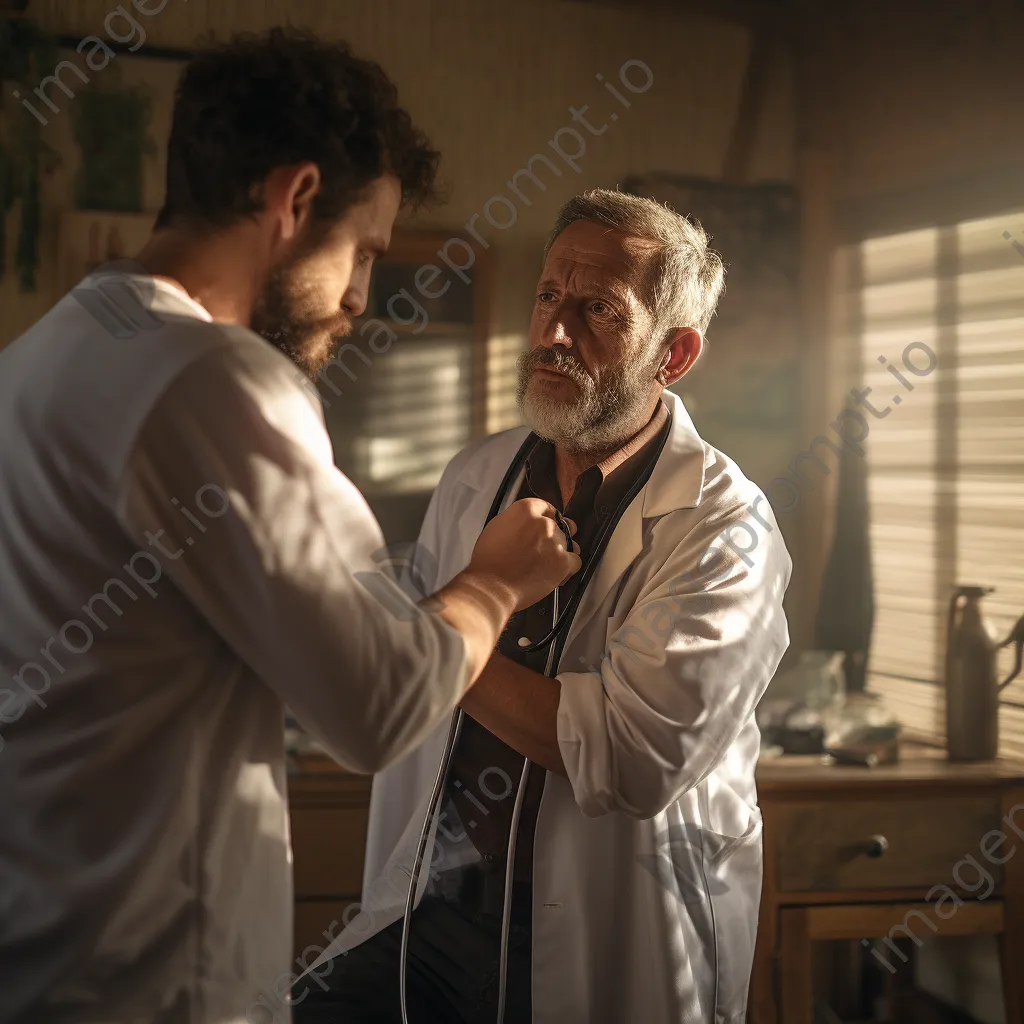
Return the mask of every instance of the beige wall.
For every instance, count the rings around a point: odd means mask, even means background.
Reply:
[[[525,0],[514,5],[480,0],[340,0],[328,3],[305,0],[169,0],[164,10],[152,17],[137,16],[147,35],[146,45],[191,47],[204,30],[225,36],[237,30],[258,30],[285,21],[349,39],[359,53],[379,59],[398,84],[402,99],[441,150],[449,203],[417,217],[414,225],[457,231],[495,195],[504,194],[516,201],[517,222],[504,232],[477,218],[477,228],[492,245],[495,288],[490,341],[493,373],[489,423],[493,430],[515,421],[507,389],[508,370],[523,342],[541,242],[561,200],[585,187],[620,185],[629,174],[655,170],[717,177],[732,129],[749,43],[748,33],[738,25],[687,15],[670,8],[650,12],[561,0]],[[44,266],[38,295],[19,296],[10,275],[0,286],[0,345],[20,333],[58,297],[53,273],[59,212],[70,206],[76,156],[67,112],[74,100],[61,100],[62,110],[43,131],[64,155],[64,167],[45,184]],[[792,79],[785,57],[779,57],[764,97],[765,109],[751,166],[753,178],[789,180],[793,175]],[[159,152],[147,162],[146,207],[157,210],[162,194],[161,169],[176,65],[170,62],[119,57],[94,77],[149,84],[156,100],[153,133]],[[112,0],[33,0],[29,14],[49,30],[77,38],[100,32]],[[547,145],[561,127],[572,124],[569,107],[586,105],[592,125],[609,124],[603,135],[591,136],[578,124],[587,146],[575,173]],[[617,87],[633,104],[625,110],[595,76],[615,83],[622,63],[643,60],[655,81],[644,94],[632,95]],[[522,188],[532,206],[517,198],[506,183],[537,152],[552,156],[562,176],[536,165],[551,187],[539,195],[528,182]],[[574,143],[563,135],[565,150]]]
[[[832,12],[825,23],[811,28],[817,39],[808,60],[815,66],[805,86],[817,94],[815,135],[828,139],[835,155],[835,194],[842,201],[954,179],[975,171],[1024,161],[1024,134],[1019,130],[1024,101],[1024,65],[1019,54],[1024,32],[1024,7],[1012,0],[977,0],[973,4],[952,0],[900,0],[896,3],[849,4],[842,15]]]

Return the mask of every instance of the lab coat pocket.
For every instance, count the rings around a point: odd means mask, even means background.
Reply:
[[[705,832],[705,873],[708,880],[713,914],[716,958],[715,1024],[742,1024],[745,1018],[762,882],[762,818],[759,810],[754,808],[749,826],[740,837],[728,837]]]

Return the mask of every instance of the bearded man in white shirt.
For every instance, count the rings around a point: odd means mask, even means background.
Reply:
[[[387,248],[398,207],[430,197],[438,156],[398,104],[394,87],[377,65],[355,58],[345,45],[277,29],[211,49],[188,64],[178,88],[168,151],[166,198],[152,238],[129,267],[100,268],[0,355],[0,587],[0,1023],[5,1024],[240,1024],[276,997],[291,957],[291,884],[283,729],[284,705],[346,766],[369,773],[408,753],[436,728],[479,675],[511,613],[539,599],[580,566],[545,501],[519,502],[484,532],[466,568],[429,603],[397,618],[357,577],[374,572],[383,537],[362,496],[335,466],[320,406],[294,366],[315,377],[365,306],[371,264]]]

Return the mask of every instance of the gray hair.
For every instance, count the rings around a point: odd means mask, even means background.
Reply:
[[[724,268],[720,256],[710,248],[707,235],[701,226],[655,200],[613,190],[595,189],[570,199],[562,207],[544,250],[545,257],[559,234],[575,221],[584,220],[603,224],[626,235],[654,243],[657,250],[656,262],[648,284],[646,298],[648,307],[655,319],[657,334],[663,335],[674,329],[692,326],[704,334],[713,316],[724,285]]]

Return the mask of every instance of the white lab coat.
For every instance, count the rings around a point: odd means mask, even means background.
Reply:
[[[548,772],[536,831],[533,918],[533,1019],[536,1024],[687,1024],[744,1020],[762,877],[761,824],[753,776],[760,741],[753,711],[789,643],[782,603],[792,564],[767,501],[732,461],[700,440],[679,398],[665,393],[672,416],[671,434],[650,480],[619,522],[577,614],[559,664],[558,740],[569,778]],[[339,949],[353,945],[400,917],[409,865],[447,731],[445,726],[410,756],[375,778],[370,815],[363,908],[341,939]],[[467,564],[497,487],[527,431],[519,427],[470,446],[449,464],[427,512],[420,543],[437,556],[439,586]]]

